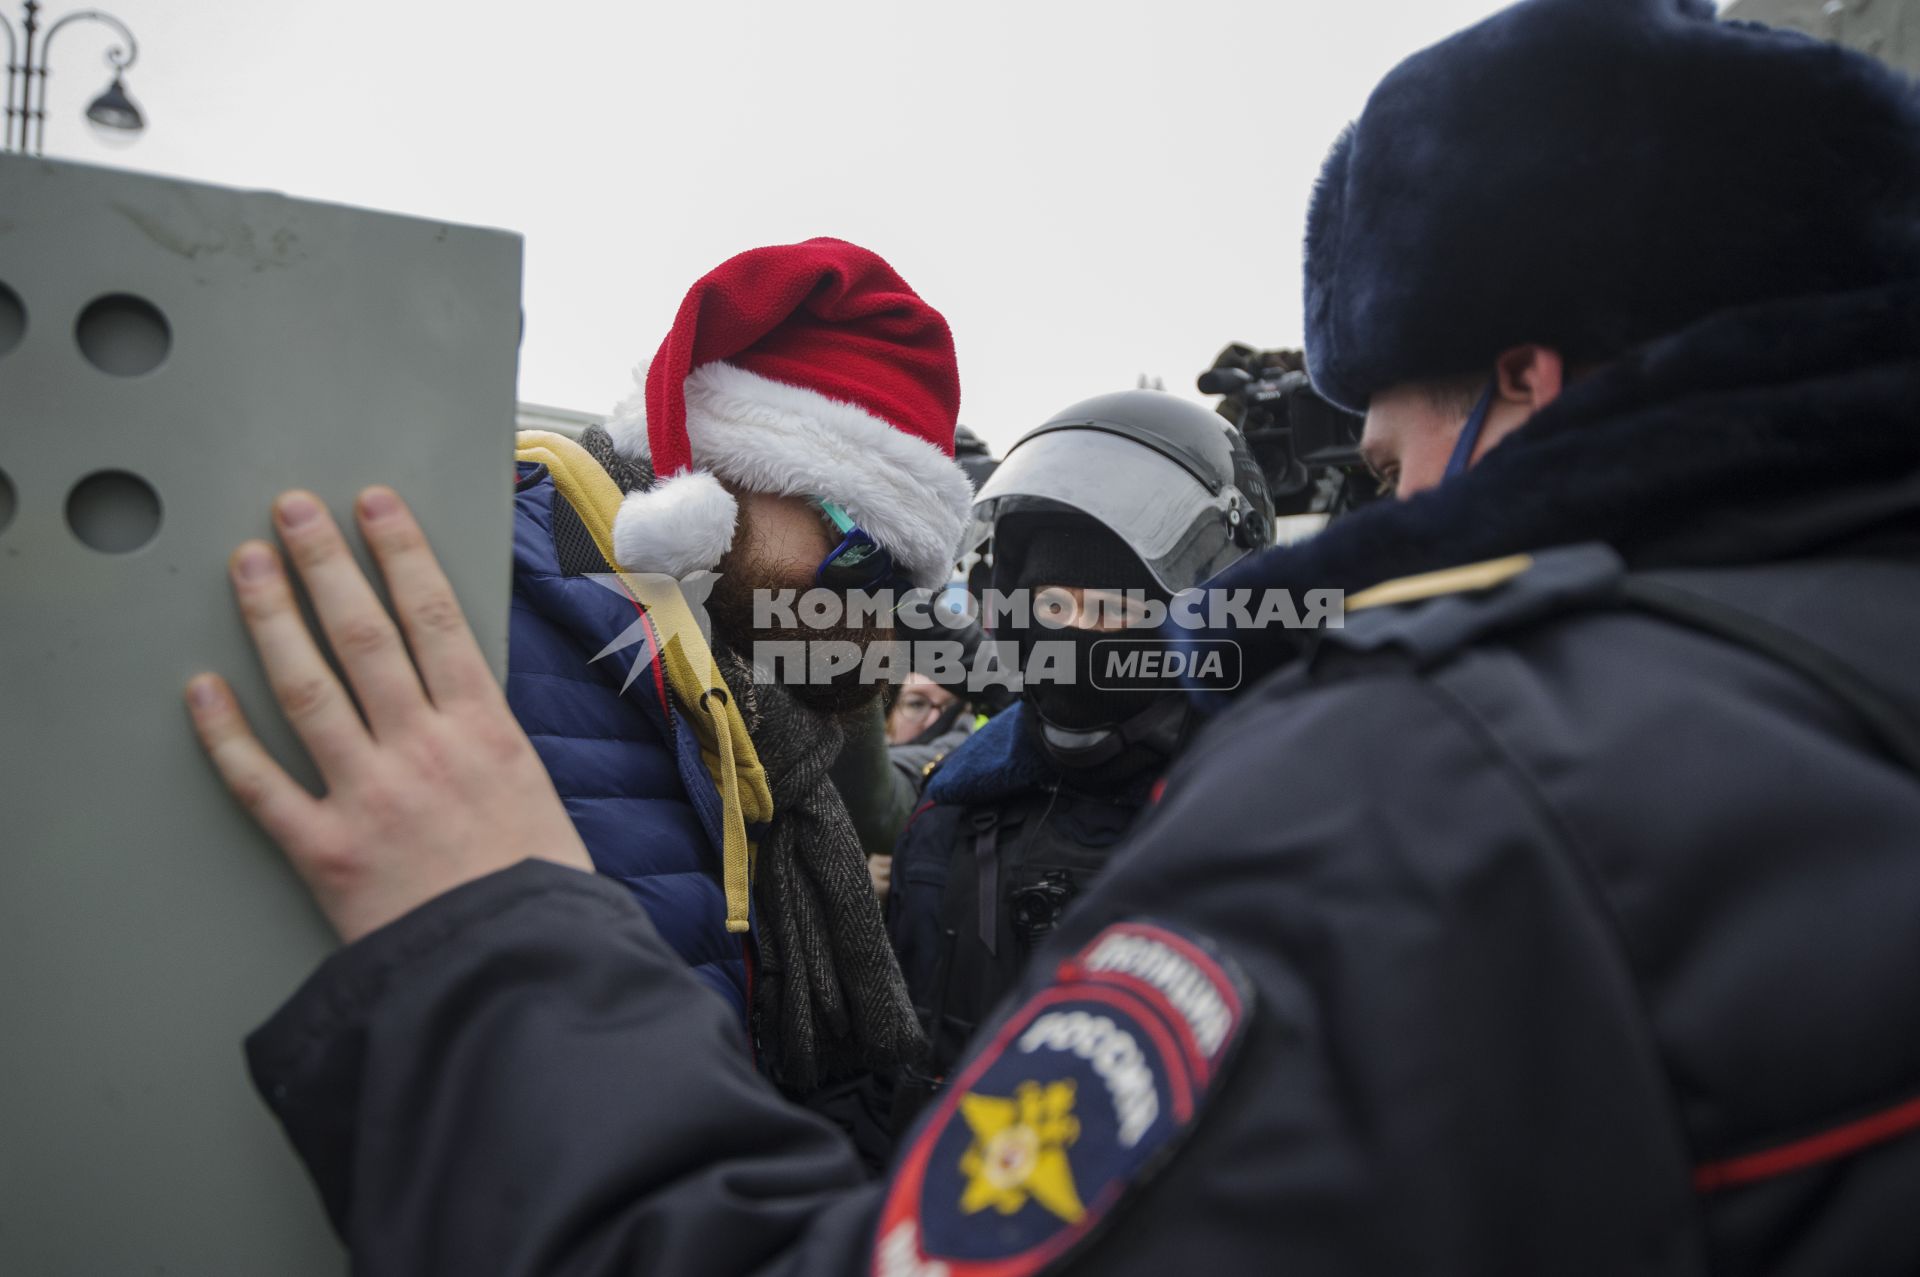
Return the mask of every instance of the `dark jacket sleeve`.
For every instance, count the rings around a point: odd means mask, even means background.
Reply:
[[[1154,919],[1204,938],[1252,980],[1253,1008],[1238,1056],[1177,1146],[1064,1262],[1064,1270],[1105,1274],[1284,1272],[1301,1277],[1407,1273],[1696,1277],[1703,1270],[1688,1156],[1644,1008],[1613,920],[1555,817],[1488,732],[1420,678],[1382,675],[1297,693],[1258,691],[1200,740],[1128,847],[1037,954],[1021,996],[1040,994],[1065,960],[1116,920]],[[255,1074],[308,1163],[363,1275],[867,1272],[879,1202],[844,1141],[825,1124],[782,1103],[739,1059],[726,1022],[617,888],[550,866],[526,865],[462,889],[341,953],[251,1044]],[[918,1209],[956,1211],[957,1195],[935,1192]],[[921,1130],[902,1147],[902,1162],[924,1153]],[[1098,1163],[1073,1169],[1096,1183]]]
[[[852,1249],[865,1239],[873,1194],[847,1141],[824,1121],[786,1103],[754,1073],[738,1047],[736,1022],[664,943],[631,897],[617,884],[532,860],[456,890],[333,956],[247,1045],[252,1075],[307,1165],[361,1277],[664,1273],[682,1277],[779,1271],[852,1271]]]

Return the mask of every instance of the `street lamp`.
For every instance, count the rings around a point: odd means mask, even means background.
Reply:
[[[38,0],[25,0],[23,7],[23,45],[12,26],[0,15],[0,29],[5,31],[8,43],[5,137],[0,150],[44,153],[48,59],[56,35],[71,22],[87,20],[103,23],[116,31],[123,42],[109,46],[105,56],[114,78],[86,109],[85,118],[107,138],[130,140],[146,126],[143,115],[124,89],[121,76],[137,59],[137,44],[128,26],[112,15],[100,10],[82,10],[65,15],[51,25],[35,45],[40,29]]]

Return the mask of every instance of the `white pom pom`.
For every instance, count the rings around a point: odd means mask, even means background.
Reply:
[[[694,471],[672,476],[651,489],[627,494],[616,516],[613,531],[614,551],[621,567],[630,572],[664,573],[677,579],[703,569],[714,569],[732,544],[737,522],[737,501],[711,473]]]

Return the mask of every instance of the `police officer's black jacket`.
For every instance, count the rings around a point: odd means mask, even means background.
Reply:
[[[1641,351],[1577,386],[1460,480],[1240,572],[1239,581],[1366,587],[1386,577],[1512,554],[1531,559],[1399,589],[1318,645],[1260,644],[1273,668],[1206,729],[1103,878],[1071,911],[944,1100],[908,1138],[887,1183],[865,1183],[842,1138],[755,1077],[718,1000],[702,992],[619,887],[552,866],[527,864],[454,892],[337,955],[249,1045],[255,1077],[304,1156],[363,1274],[854,1273],[1025,1273],[1048,1263],[1093,1273],[1913,1274],[1920,1252],[1920,789],[1902,733],[1920,712],[1920,290],[1908,287],[1725,317]],[[1761,626],[1660,594],[1661,586],[1732,605]]]
[[[1158,754],[1127,760],[1129,767],[1103,769],[1097,783],[1068,777],[1044,754],[1025,704],[1017,704],[990,721],[939,764],[928,781],[925,801],[895,846],[886,920],[913,1002],[927,1034],[930,1052],[902,1097],[904,1110],[925,1085],[946,1075],[991,1010],[1017,982],[1037,943],[1052,931],[1073,901],[1092,885],[1139,814],[1165,762]]]

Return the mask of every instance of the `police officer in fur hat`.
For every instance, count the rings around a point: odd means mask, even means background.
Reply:
[[[1920,1272],[1920,853],[1920,430],[1920,106],[1908,81],[1859,54],[1717,18],[1709,0],[1528,0],[1408,60],[1388,76],[1332,155],[1312,211],[1307,264],[1307,353],[1322,392],[1366,413],[1369,454],[1404,500],[1368,506],[1311,542],[1236,564],[1225,580],[1244,589],[1348,588],[1344,628],[1248,636],[1249,682],[1200,734],[1119,857],[1055,931],[878,1184],[865,1181],[843,1136],[777,1097],[626,892],[568,867],[514,861],[541,850],[507,828],[419,858],[404,827],[376,821],[326,887],[417,906],[336,957],[250,1044],[253,1069],[367,1273],[1117,1273],[1810,1275]],[[442,769],[485,774],[509,724],[495,723]]]

